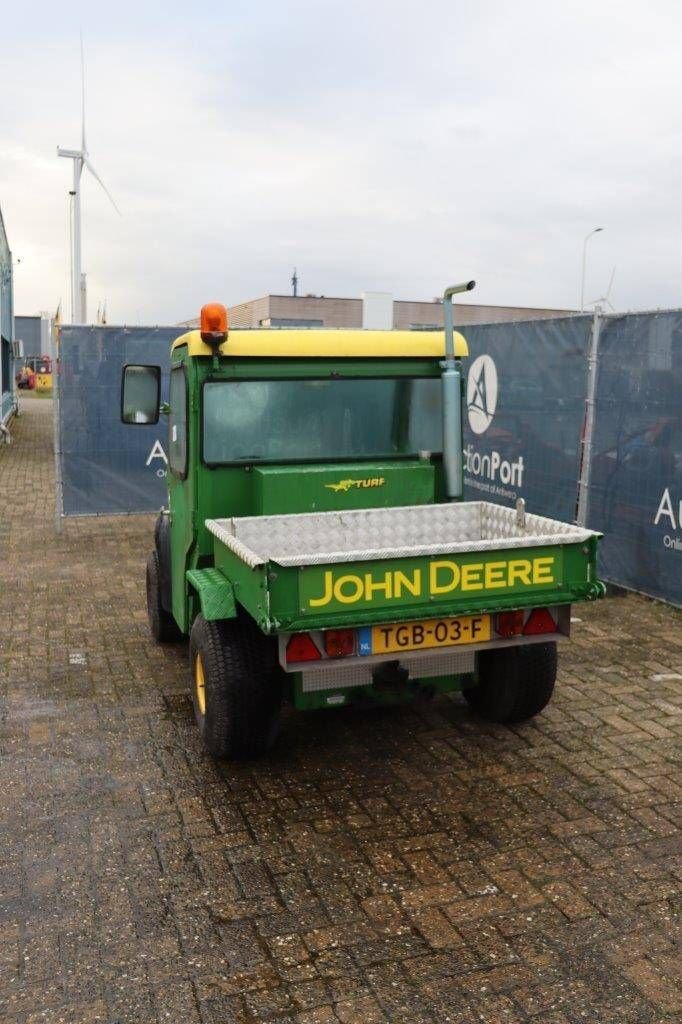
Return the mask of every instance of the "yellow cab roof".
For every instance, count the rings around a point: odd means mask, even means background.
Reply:
[[[219,352],[224,357],[277,357],[336,358],[442,358],[445,353],[444,332],[430,331],[388,330],[265,329],[230,330],[226,341],[221,344]],[[212,348],[202,341],[200,330],[192,330],[177,338],[172,345],[172,351],[182,346],[187,346],[189,356],[212,356]],[[464,358],[469,354],[467,342],[459,332],[454,332],[455,356]]]

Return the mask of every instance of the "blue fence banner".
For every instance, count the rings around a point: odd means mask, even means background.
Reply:
[[[465,332],[471,355],[463,364],[466,384],[466,407],[464,419],[464,467],[465,499],[486,500],[512,507],[518,498],[524,498],[528,511],[572,522],[575,518],[582,432],[584,424],[587,378],[587,356],[591,339],[592,316],[575,316],[550,320],[467,326]]]
[[[58,391],[56,405],[59,490],[61,494],[61,514],[65,516],[147,512],[157,510],[166,503],[166,447],[167,419],[162,415],[157,425],[124,425],[120,420],[122,367],[129,363],[152,364],[162,366],[162,399],[167,401],[170,343],[183,332],[179,327],[93,327],[75,325],[60,327]]]
[[[570,522],[576,519],[582,467],[580,512],[589,527],[602,532],[600,574],[603,579],[680,605],[682,594],[682,311],[600,316],[596,336],[592,315],[466,327],[471,357],[462,364],[465,377],[464,454],[465,499],[486,499],[509,507],[523,497],[529,511]],[[183,331],[177,327],[137,328],[65,326],[60,331],[59,385],[55,399],[61,516],[155,511],[166,502],[166,418],[156,425],[126,426],[120,422],[121,370],[126,363],[148,363],[162,366],[162,397],[167,397],[170,343]],[[586,438],[588,387],[594,386],[594,415],[591,437]],[[589,375],[589,351],[596,355],[596,374]],[[581,467],[584,450],[589,456]]]
[[[605,533],[600,546],[600,573],[605,580],[682,606],[682,350],[682,310],[656,313],[603,317],[598,345],[595,418],[589,479],[587,526]]]

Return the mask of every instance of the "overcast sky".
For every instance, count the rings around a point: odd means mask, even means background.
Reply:
[[[672,2],[506,0],[392,1],[167,2],[148,5],[121,0],[115,4],[3,4],[0,124],[0,205],[15,258],[15,313],[68,308],[67,206],[72,164],[56,157],[56,146],[77,147],[80,137],[79,27],[85,38],[88,146],[92,160],[123,212],[119,218],[93,178],[83,175],[83,267],[88,273],[90,315],[106,297],[110,322],[172,323],[195,315],[204,301],[238,302],[270,292],[287,293],[294,264],[304,293],[357,296],[363,289],[391,291],[397,298],[432,298],[455,279],[477,278],[471,302],[567,307],[578,304],[583,237],[596,225],[605,228],[589,242],[587,300],[603,295],[615,264],[612,303],[619,309],[682,306],[682,6]]]

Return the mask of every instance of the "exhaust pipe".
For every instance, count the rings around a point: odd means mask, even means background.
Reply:
[[[463,494],[463,449],[462,426],[461,379],[460,360],[455,357],[453,323],[452,297],[456,294],[473,290],[476,282],[473,280],[446,288],[443,294],[445,341],[445,360],[441,363],[443,432],[443,462],[446,498],[450,501],[462,499]]]

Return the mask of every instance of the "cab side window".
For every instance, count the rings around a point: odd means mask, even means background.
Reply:
[[[168,452],[170,472],[183,479],[187,476],[187,390],[185,369],[183,365],[171,369],[169,402],[170,406]]]

